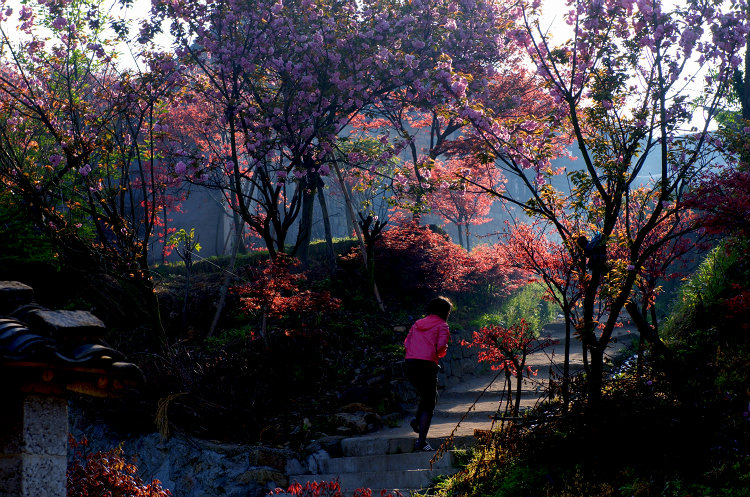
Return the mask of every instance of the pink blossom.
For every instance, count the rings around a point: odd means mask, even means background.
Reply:
[[[62,16],[58,16],[52,23],[52,27],[57,30],[61,30],[65,28],[68,24],[68,21]]]

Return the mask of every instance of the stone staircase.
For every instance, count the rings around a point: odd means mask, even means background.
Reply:
[[[437,476],[454,474],[459,470],[455,466],[455,452],[449,450],[430,467],[430,461],[436,453],[412,452],[415,435],[408,424],[411,417],[405,417],[398,427],[383,429],[365,436],[341,439],[341,457],[332,457],[322,450],[315,454],[311,474],[289,474],[289,482],[330,481],[338,479],[344,495],[348,497],[358,488],[370,488],[376,496],[383,490],[398,490],[404,495],[429,488]],[[493,428],[493,418],[504,400],[505,380],[502,374],[488,387],[496,372],[476,369],[477,374],[464,377],[459,383],[448,384],[440,394],[428,436],[428,442],[436,449],[449,437],[453,437],[450,449],[470,447],[475,443],[475,432]],[[545,351],[529,355],[527,363],[538,371],[538,376],[524,380],[521,399],[521,410],[529,409],[545,398],[551,368],[558,374],[563,355],[562,341]],[[614,354],[633,338],[626,329],[618,329],[614,335],[619,339],[610,351]],[[582,358],[579,350],[571,350],[571,369],[576,370],[582,367]],[[548,326],[547,331],[551,337],[561,339],[562,327]]]
[[[343,457],[317,457],[318,474],[301,474],[288,476],[290,483],[296,481],[304,485],[307,481],[329,481],[338,480],[345,495],[350,495],[358,488],[370,488],[376,496],[382,490],[391,491],[398,490],[404,495],[427,488],[439,475],[449,475],[456,472],[454,451],[448,451],[430,467],[430,460],[435,456],[435,452],[412,452],[414,437],[398,436],[391,438],[381,436],[355,437],[342,440],[341,445]]]

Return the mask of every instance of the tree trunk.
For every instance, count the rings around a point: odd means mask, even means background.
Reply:
[[[666,345],[662,342],[655,329],[650,326],[644,317],[644,312],[640,312],[637,305],[633,302],[626,302],[625,308],[638,329],[641,336],[647,340],[654,348],[654,350],[663,356],[669,356],[670,352]]]
[[[516,386],[515,403],[513,411],[513,416],[518,417],[520,409],[520,405],[522,392],[523,374],[522,368],[517,373],[516,382]]]
[[[741,99],[742,115],[745,120],[750,120],[750,50],[746,50],[744,64],[744,77],[742,83],[742,88],[737,90],[737,92]],[[746,13],[749,18],[750,16],[750,7],[746,7]],[[747,43],[750,44],[750,32],[746,36]]]
[[[149,310],[148,314],[151,318],[152,325],[155,329],[159,340],[159,344],[165,354],[169,351],[169,346],[167,336],[161,320],[160,312],[160,308],[157,295],[155,289],[148,272],[136,282],[136,286],[142,290],[145,294],[148,302]]]
[[[464,241],[463,238],[463,231],[460,223],[456,223],[456,225],[458,233],[459,245],[463,247],[465,247]]]
[[[571,333],[571,327],[572,325],[570,315],[570,308],[566,302],[563,309],[565,320],[565,333],[564,356],[563,374],[562,393],[564,405],[564,411],[567,412],[570,404],[570,355]]]
[[[168,221],[168,217],[166,205],[164,205],[163,208],[164,230],[163,229],[164,242],[162,246],[161,253],[161,263],[163,266],[166,262],[166,253],[167,241],[169,237]]]
[[[298,223],[299,229],[297,239],[297,255],[304,266],[307,267],[309,263],[309,252],[314,214],[315,195],[317,187],[317,173],[308,172],[304,180],[300,182],[299,187],[301,189],[302,201],[300,218]]]
[[[238,253],[244,244],[242,240],[244,231],[245,224],[236,207],[239,202],[236,196],[231,196],[230,201],[236,205],[231,205],[233,218],[233,225],[234,237],[229,265],[225,272],[224,278],[220,290],[218,303],[208,332],[206,337],[211,337],[215,332],[221,315],[226,304],[226,298],[231,279],[234,274],[234,270]],[[255,184],[251,182],[247,196],[252,199],[255,189]]]
[[[589,402],[592,406],[596,406],[601,399],[603,382],[604,366],[604,352],[606,348],[606,345],[600,345],[598,346],[589,348],[591,357],[590,358],[590,372],[587,379],[588,391],[588,398]]]
[[[345,194],[343,194],[344,198],[344,209],[346,222],[347,232],[347,236],[356,236],[355,219],[352,218],[352,209],[349,204],[350,202]],[[342,183],[342,192],[344,187]]]
[[[235,233],[229,265],[225,272],[224,279],[220,291],[219,300],[208,332],[206,337],[211,337],[215,332],[221,315],[226,304],[226,297],[235,266],[237,257],[241,243],[243,228],[241,219],[235,219]]]
[[[183,303],[181,311],[182,327],[183,331],[187,331],[187,313],[190,290],[192,262],[192,252],[190,248],[190,244],[186,241],[186,247],[184,260],[186,273],[185,280],[185,286],[184,290]]]
[[[588,348],[585,342],[581,342],[582,350],[582,355],[583,367],[586,374],[590,374],[590,367],[588,359]]]
[[[331,225],[324,192],[321,184],[319,184],[317,190],[318,199],[321,210],[321,214],[323,218],[326,242],[326,251],[329,270],[332,275],[335,271],[336,267],[336,259],[334,251],[333,244]]]
[[[356,219],[356,214],[353,207],[349,193],[339,169],[337,161],[334,160],[333,163],[336,174],[345,199],[346,204],[352,219]],[[359,242],[365,268],[367,270],[367,249],[360,227],[355,221],[353,224]],[[381,311],[386,311],[378,291],[377,285],[373,280],[372,291],[377,303]]]

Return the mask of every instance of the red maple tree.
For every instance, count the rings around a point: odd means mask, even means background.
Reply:
[[[477,361],[490,363],[491,370],[506,372],[508,401],[505,412],[512,404],[512,416],[518,416],[520,407],[523,378],[524,374],[528,377],[534,376],[538,373],[525,363],[528,355],[542,350],[556,342],[550,339],[541,339],[530,328],[525,319],[521,319],[519,323],[507,327],[502,325],[490,325],[473,332],[471,342],[461,341],[462,346],[479,349]],[[515,402],[511,403],[512,392],[510,380],[511,375],[516,378],[515,395]]]
[[[295,316],[299,318],[312,317],[313,313],[319,318],[327,312],[336,309],[340,306],[340,300],[332,296],[329,291],[317,292],[308,289],[302,290],[299,285],[307,279],[305,274],[300,271],[300,263],[297,259],[284,255],[279,254],[276,258],[263,261],[258,267],[250,269],[249,282],[234,289],[239,295],[243,309],[249,313],[260,317],[260,336],[269,344],[268,333],[268,319],[278,320],[287,316]]]

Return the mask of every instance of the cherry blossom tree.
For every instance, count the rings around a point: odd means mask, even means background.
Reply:
[[[0,18],[0,49],[3,55],[0,70],[0,180],[36,227],[55,240],[59,254],[70,266],[108,273],[132,282],[153,297],[148,264],[148,246],[160,213],[173,208],[178,201],[170,197],[178,187],[156,152],[155,144],[159,139],[159,121],[173,96],[178,80],[167,59],[156,57],[148,59],[152,69],[146,74],[124,69],[118,64],[115,45],[106,29],[113,20],[97,0],[73,0],[23,4],[16,14],[11,7],[4,8]],[[151,298],[156,325],[159,329],[157,303]],[[8,27],[17,24],[17,33],[11,36]]]
[[[330,171],[329,161],[338,135],[354,115],[397,90],[449,75],[445,68],[450,66],[448,50],[458,50],[466,64],[483,53],[494,53],[496,35],[493,21],[494,3],[481,1],[456,3],[450,1],[394,3],[373,1],[360,4],[340,1],[250,1],[160,2],[154,3],[154,22],[143,29],[146,36],[165,18],[169,18],[179,57],[204,76],[207,91],[228,131],[231,146],[228,156],[203,164],[208,170],[227,169],[232,179],[219,187],[232,189],[237,201],[236,210],[253,227],[252,200],[245,183],[255,181],[258,194],[267,194],[281,202],[289,202],[290,210],[280,223],[292,222],[299,214],[298,244],[303,261],[309,240],[315,194]],[[284,229],[275,229],[270,252],[284,252]],[[281,198],[276,189],[290,181],[294,184],[292,195]],[[273,222],[278,212],[265,211],[263,217]],[[249,165],[240,165],[245,156]]]
[[[467,251],[471,251],[470,226],[490,222],[491,218],[487,217],[493,204],[498,199],[487,193],[487,189],[501,189],[500,173],[493,165],[471,164],[473,158],[461,159],[454,158],[446,161],[436,160],[432,173],[433,181],[438,184],[437,188],[429,194],[429,201],[432,205],[432,210],[441,216],[444,220],[455,224],[458,230],[459,244],[465,247]],[[481,189],[475,185],[482,185]]]
[[[670,10],[655,0],[598,1],[590,2],[571,0],[565,20],[572,35],[560,44],[535,16],[535,6],[520,2],[518,10],[524,24],[514,34],[537,68],[537,76],[557,105],[523,115],[512,127],[495,119],[492,110],[467,100],[463,110],[505,174],[523,183],[529,198],[512,198],[498,191],[501,197],[524,208],[527,213],[552,226],[574,261],[587,257],[587,272],[582,275],[582,298],[577,330],[590,357],[589,396],[594,401],[600,397],[605,353],[621,310],[629,299],[642,267],[657,250],[672,239],[672,235],[646,242],[662,225],[675,226],[684,208],[683,197],[696,175],[710,165],[713,158],[706,146],[711,118],[729,84],[748,30],[745,12],[738,4],[692,1]],[[698,77],[693,71],[694,64],[712,66],[703,100],[707,117],[702,131],[686,134],[682,130],[690,122],[691,108],[684,84]],[[642,222],[634,223],[629,201],[632,188],[638,187],[649,160],[659,163],[652,180],[645,185],[654,204]],[[576,170],[553,169],[551,160],[561,153],[559,139],[571,135],[584,163]],[[627,255],[622,262],[607,259],[615,240],[624,245]],[[626,226],[622,238],[615,235],[619,222]]]

